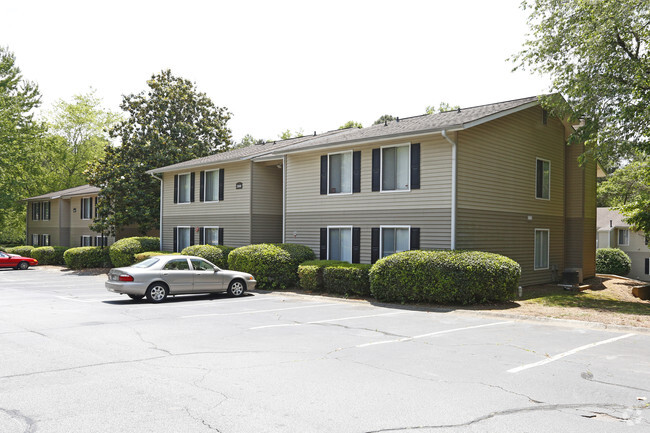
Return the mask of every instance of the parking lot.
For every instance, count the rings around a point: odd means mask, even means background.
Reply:
[[[27,271],[0,270],[0,432],[334,432],[496,432],[647,432],[650,426],[650,334],[628,329],[611,330],[570,323],[547,323],[460,312],[429,311],[405,306],[374,305],[368,302],[284,293],[252,293],[236,300],[222,295],[180,296],[160,305],[134,301],[104,290],[105,275],[83,276],[53,268],[34,268]]]

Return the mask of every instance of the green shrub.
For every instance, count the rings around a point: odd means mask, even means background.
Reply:
[[[369,274],[372,265],[366,264],[357,264],[343,263],[324,267],[322,273],[323,285],[325,292],[344,295],[365,296],[371,296]]]
[[[146,252],[138,253],[134,255],[135,260],[135,264],[151,257],[162,255],[173,254],[177,254],[163,251],[148,251]]]
[[[256,244],[233,249],[228,256],[228,268],[232,270],[247,272],[253,275],[257,281],[257,287],[261,289],[285,289],[291,287],[295,284],[297,277],[297,265],[292,259],[290,254],[286,250],[271,244]]]
[[[115,267],[120,267],[129,266],[135,262],[135,258],[134,255],[140,253],[148,251],[157,251],[160,247],[160,240],[156,237],[131,237],[119,240],[109,247],[111,261]]]
[[[55,246],[45,246],[32,249],[31,255],[34,259],[38,260],[39,264],[44,265],[65,265],[64,253],[69,247]]]
[[[401,302],[453,303],[464,304],[483,303],[493,301],[506,301],[514,298],[521,273],[521,268],[518,263],[506,257],[497,254],[474,251],[407,251],[386,257],[376,262],[370,270],[370,285],[372,295],[381,301]]]
[[[68,249],[64,253],[64,259],[67,266],[71,269],[97,268],[106,267],[111,267],[111,262],[108,248],[96,247],[77,247]]]
[[[297,273],[298,275],[298,283],[301,288],[312,291],[324,291],[323,280],[323,271],[324,267],[342,264],[343,265],[349,264],[346,262],[331,260],[312,260],[304,262],[299,265]]]
[[[222,269],[228,269],[228,254],[236,248],[220,245],[216,246],[212,245],[194,245],[184,248],[181,253],[185,255],[191,255],[201,257],[213,263]]]
[[[631,261],[628,255],[623,251],[617,248],[601,248],[596,250],[596,273],[611,274],[622,276],[627,275],[631,269]]]
[[[273,245],[281,248],[289,253],[293,262],[294,262],[296,266],[306,261],[310,261],[315,259],[315,255],[313,251],[310,247],[303,245],[299,244],[285,243],[276,243],[271,245]]]
[[[32,257],[31,253],[34,248],[35,247],[31,246],[21,245],[23,246],[19,246],[8,248],[4,251],[10,254],[16,254],[25,257]]]

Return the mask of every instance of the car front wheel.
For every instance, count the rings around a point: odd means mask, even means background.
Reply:
[[[168,287],[163,283],[152,283],[148,288],[146,292],[146,296],[149,301],[153,303],[158,303],[163,302],[166,298],[168,294]]]
[[[22,270],[27,270],[29,267],[29,263],[25,261],[23,261],[18,264],[17,269]]]
[[[235,280],[230,283],[230,284],[227,290],[228,295],[234,297],[238,297],[243,295],[245,290],[245,286],[243,282],[240,280]]]

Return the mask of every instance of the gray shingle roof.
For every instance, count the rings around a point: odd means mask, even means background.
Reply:
[[[625,220],[625,216],[616,210],[612,210],[606,207],[597,207],[597,228],[598,230],[602,229],[607,230],[611,228],[629,228],[629,224]],[[609,225],[611,220],[611,226]]]
[[[75,196],[84,195],[88,195],[97,194],[100,190],[99,188],[89,185],[84,185],[76,187],[53,192],[29,198],[25,200],[49,199],[62,198],[67,198]]]

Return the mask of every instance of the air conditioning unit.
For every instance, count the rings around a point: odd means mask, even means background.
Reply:
[[[577,285],[582,284],[583,280],[583,272],[582,268],[565,268],[562,274],[562,284],[566,284]]]

